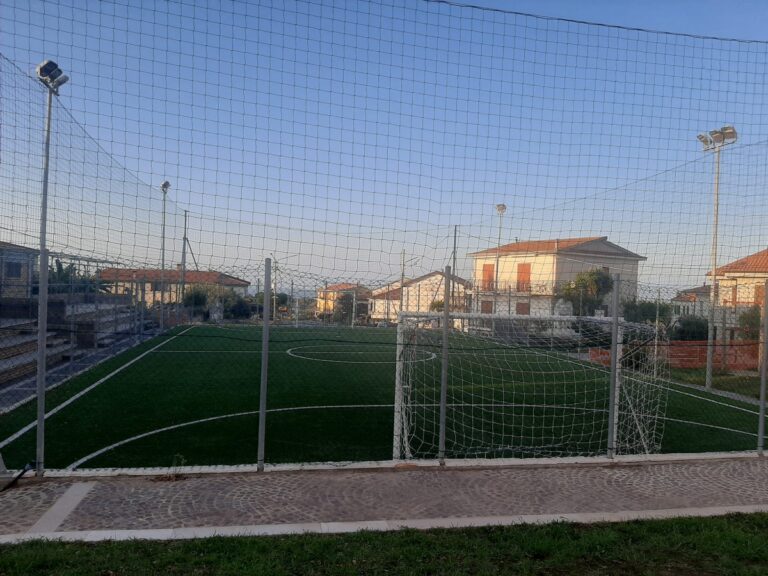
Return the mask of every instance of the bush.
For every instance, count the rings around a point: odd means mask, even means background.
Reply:
[[[738,319],[740,330],[738,334],[738,337],[743,340],[759,340],[761,317],[761,311],[760,306],[756,305],[751,307],[740,315]]]
[[[673,327],[670,336],[670,340],[687,341],[707,340],[708,336],[708,321],[704,318],[693,316],[681,316]]]

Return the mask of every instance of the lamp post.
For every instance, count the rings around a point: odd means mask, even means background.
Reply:
[[[48,290],[48,256],[46,240],[49,169],[49,160],[53,96],[58,96],[58,89],[69,80],[55,62],[47,60],[36,67],[37,77],[47,89],[47,105],[45,131],[44,160],[41,206],[39,248],[38,324],[36,387],[37,399],[36,461],[35,466],[37,476],[42,476],[44,472],[44,451],[45,399],[47,356],[46,352],[47,336]]]
[[[715,311],[717,292],[717,282],[716,278],[717,262],[719,199],[720,151],[724,146],[735,143],[737,139],[737,132],[733,126],[727,125],[720,129],[698,134],[697,138],[702,144],[704,151],[714,151],[715,160],[714,191],[713,225],[711,255],[712,281],[710,289],[710,305],[708,322],[707,358],[706,363],[705,386],[708,390],[712,385],[712,378],[714,354],[714,337]]]
[[[499,266],[501,242],[502,230],[502,222],[503,216],[506,211],[506,205],[502,203],[496,205],[496,210],[499,216],[499,228],[498,241],[496,255],[495,275],[494,286],[494,304],[493,309],[494,313],[498,313],[498,308],[497,297],[499,289]]]
[[[166,225],[166,205],[167,193],[170,187],[170,183],[168,181],[164,181],[160,187],[163,195],[162,214],[161,241],[161,275],[160,279],[161,289],[160,316],[160,333],[164,332],[165,324],[164,302],[165,298],[165,247]]]

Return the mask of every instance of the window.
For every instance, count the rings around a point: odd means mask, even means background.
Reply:
[[[493,301],[487,300],[485,301],[481,301],[481,313],[489,313],[487,314],[493,313]]]
[[[18,262],[5,262],[5,277],[9,279],[20,279],[22,275],[22,264]]]
[[[162,290],[162,283],[159,281],[153,281],[152,284],[152,291],[157,292],[161,292]]]
[[[519,302],[517,303],[516,304],[516,314],[521,315],[530,315],[530,303],[528,302]]]

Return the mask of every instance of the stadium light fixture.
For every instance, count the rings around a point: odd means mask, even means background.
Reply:
[[[705,382],[705,388],[709,389],[712,385],[712,379],[714,356],[714,335],[715,311],[717,292],[717,283],[716,279],[717,265],[719,198],[720,163],[720,152],[723,147],[735,143],[738,135],[736,129],[731,125],[725,125],[721,129],[698,134],[697,139],[702,143],[704,151],[714,151],[715,160],[714,193],[713,225],[711,255],[711,269],[710,304],[708,322],[708,337]]]
[[[51,60],[47,60],[36,67],[36,72],[39,79],[47,88],[55,94],[58,94],[58,88],[69,82],[69,77],[63,73],[63,72],[55,62]]]
[[[48,280],[47,221],[49,167],[53,96],[58,94],[58,88],[65,84],[69,79],[53,60],[46,60],[36,67],[37,76],[47,89],[47,105],[45,127],[45,137],[39,245],[38,325],[36,387],[37,397],[36,458],[35,466],[36,474],[40,478],[44,473],[45,408],[47,357]]]

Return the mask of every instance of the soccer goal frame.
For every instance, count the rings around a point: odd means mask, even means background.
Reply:
[[[397,331],[393,435],[393,459],[397,461],[418,459],[599,456],[623,454],[651,454],[660,449],[666,403],[667,353],[666,333],[656,325],[629,323],[618,317],[532,316],[467,313],[405,313],[400,313]]]

